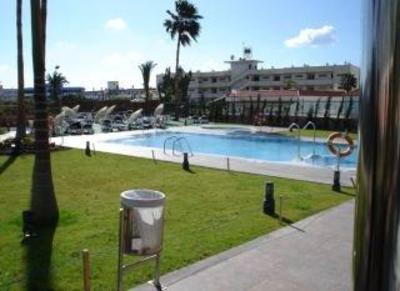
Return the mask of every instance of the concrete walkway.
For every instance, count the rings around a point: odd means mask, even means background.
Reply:
[[[204,260],[182,269],[165,275],[161,279],[161,283],[170,291],[219,291],[223,290],[236,291],[263,291],[267,290],[282,291],[342,291],[351,290],[351,268],[354,201],[352,200],[337,207],[318,214],[245,244]],[[146,284],[131,290],[140,291],[155,291],[154,287]]]

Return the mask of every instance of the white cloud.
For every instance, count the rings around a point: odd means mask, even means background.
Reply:
[[[118,17],[118,18],[109,19],[106,23],[105,25],[106,29],[115,30],[120,30],[118,31],[124,30],[127,28],[127,24],[124,19]]]
[[[287,47],[294,48],[302,46],[315,46],[329,44],[335,42],[335,31],[334,26],[326,25],[319,28],[307,28],[303,29],[294,37],[288,39],[284,42]]]
[[[131,66],[134,63],[138,63],[144,61],[144,58],[142,54],[138,52],[134,51],[130,51],[126,52],[114,52],[103,57],[101,62],[104,65],[112,66],[127,65],[127,64]]]
[[[11,67],[8,65],[0,65],[0,73],[6,73],[11,71]]]

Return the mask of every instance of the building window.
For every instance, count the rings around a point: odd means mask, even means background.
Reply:
[[[307,74],[307,80],[314,80],[315,78],[315,74]]]
[[[327,74],[319,74],[319,78],[327,78]]]
[[[286,75],[285,74],[284,79],[291,79],[291,75]]]
[[[267,80],[271,77],[267,76],[264,76],[262,78],[265,80]]]
[[[273,90],[280,90],[280,87],[279,86],[275,86],[274,85]]]
[[[314,89],[314,86],[307,86],[306,89],[310,91],[314,91],[315,87]]]
[[[217,78],[215,77],[212,78],[212,83],[216,83],[217,82]]]
[[[280,81],[281,78],[280,75],[275,75],[273,79],[275,81]]]
[[[253,77],[253,81],[259,81],[260,80],[260,76],[256,75],[254,76]]]
[[[300,79],[304,78],[303,77],[303,75],[299,74],[295,76],[295,78]]]
[[[217,89],[216,88],[212,88],[211,91],[211,93],[215,94],[216,92],[217,94]]]
[[[249,65],[249,70],[253,69],[252,68],[252,65],[250,63]]]

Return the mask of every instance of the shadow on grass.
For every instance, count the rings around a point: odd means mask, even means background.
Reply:
[[[6,161],[0,166],[0,175],[4,173],[8,168],[9,167],[13,164],[18,157],[18,155],[10,155]]]
[[[352,197],[356,197],[356,194],[352,193],[348,191],[343,191],[342,189],[339,193],[338,191],[337,193]]]
[[[283,216],[281,220],[282,221],[282,225],[285,225],[299,231],[304,233],[306,231],[292,224],[295,222]],[[275,214],[271,215],[267,215],[271,217],[279,220],[279,216],[278,214]]]
[[[185,172],[192,174],[196,174],[196,172],[190,169],[186,169],[188,170],[184,169]]]
[[[55,290],[52,286],[52,277],[51,266],[52,248],[53,240],[57,225],[43,227],[35,230],[35,236],[26,241],[24,244],[26,248],[26,281],[26,290]]]
[[[51,168],[50,155],[48,151],[36,153],[33,167],[32,178],[31,197],[30,210],[32,213],[31,217],[27,222],[24,218],[24,232],[26,232],[25,225],[30,223],[30,233],[34,234],[27,240],[25,240],[26,252],[25,260],[27,281],[26,284],[27,290],[55,290],[53,286],[51,262],[52,255],[53,239],[58,223],[59,216],[57,203],[55,195]]]

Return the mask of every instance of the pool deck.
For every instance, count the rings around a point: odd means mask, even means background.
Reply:
[[[171,291],[218,291],[222,290],[239,291],[262,291],[266,290],[285,291],[352,291],[352,274],[351,270],[352,258],[353,225],[354,211],[354,199],[339,206],[309,217],[290,226],[285,227],[249,242],[165,275],[161,277],[161,284]],[[145,284],[132,289],[132,291],[155,291],[155,287]]]
[[[230,172],[240,172],[300,180],[328,184],[332,183],[334,170],[332,168],[318,167],[300,164],[292,164],[278,163],[232,157],[226,157],[215,155],[196,154],[189,158],[190,164],[200,166],[224,170],[228,170],[228,163]],[[182,163],[182,157],[173,156],[170,152],[165,154],[162,149],[120,144],[106,143],[106,140],[121,138],[148,133],[163,131],[158,129],[152,129],[150,130],[141,130],[125,132],[103,133],[92,135],[56,137],[51,139],[57,144],[72,148],[83,149],[86,147],[87,140],[96,151],[153,159],[156,161],[165,161],[177,163]],[[221,134],[224,130],[214,130],[201,129],[200,127],[188,126],[187,127],[169,128],[170,131],[191,132],[196,131],[211,134]],[[355,176],[355,170],[343,169],[341,172],[341,183],[345,186],[351,186],[351,182],[350,178]],[[272,130],[265,129],[269,132]],[[277,132],[276,128],[273,132]]]

